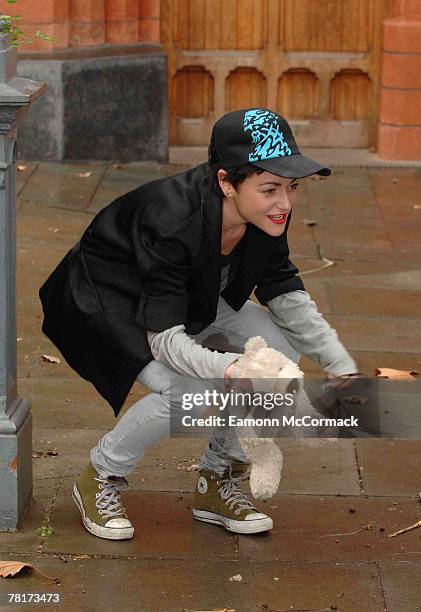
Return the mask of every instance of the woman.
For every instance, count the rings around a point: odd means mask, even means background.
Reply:
[[[121,503],[120,490],[128,486],[125,479],[150,445],[170,432],[170,378],[179,377],[186,383],[208,378],[229,378],[233,363],[249,337],[261,334],[272,347],[298,362],[300,352],[317,361],[330,376],[345,377],[357,373],[356,364],[339,341],[336,334],[315,308],[288,256],[287,230],[300,179],[314,174],[329,175],[331,170],[300,154],[287,121],[279,115],[266,109],[247,109],[226,114],[213,126],[209,161],[184,173],[148,183],[114,201],[96,216],[76,246],[66,256],[39,291],[45,314],[43,330],[56,345],[71,366],[94,386],[118,413],[135,379],[150,389],[151,393],[131,407],[112,430],[91,450],[91,460],[74,485],[73,494],[86,528],[97,536],[110,539],[133,538],[134,529]],[[216,429],[200,462],[199,480],[194,494],[193,513],[196,519],[218,524],[238,533],[255,533],[271,529],[272,519],[255,508],[238,486],[248,464],[237,443]],[[248,299],[253,290],[267,311]]]

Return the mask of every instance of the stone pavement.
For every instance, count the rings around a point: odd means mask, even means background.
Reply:
[[[164,611],[234,609],[238,612],[265,610],[337,610],[349,612],[408,611],[421,610],[421,529],[390,540],[387,534],[420,520],[421,508],[417,495],[421,488],[421,443],[413,440],[344,440],[312,449],[286,440],[284,476],[278,495],[261,506],[274,517],[273,532],[256,536],[236,536],[219,527],[193,521],[190,506],[197,473],[186,469],[196,463],[207,441],[200,439],[165,439],[151,448],[134,473],[124,501],[137,531],[133,541],[115,543],[97,538],[85,531],[70,496],[71,482],[88,460],[89,450],[114,422],[112,411],[91,385],[77,376],[65,363],[55,364],[42,361],[41,354],[58,355],[56,348],[40,333],[41,310],[37,295],[39,287],[63,255],[76,242],[94,214],[115,197],[151,179],[183,168],[142,164],[115,167],[106,164],[64,165],[28,163],[18,174],[19,186],[17,272],[18,314],[18,366],[20,394],[31,401],[34,423],[34,503],[18,533],[0,534],[0,558],[30,562],[49,575],[61,578],[59,586],[36,574],[0,581],[0,610],[8,610],[7,593],[60,593],[61,604],[41,604],[42,609]],[[303,273],[306,286],[355,358],[362,372],[372,375],[375,367],[421,370],[421,169],[336,168],[330,180],[304,180],[290,231],[291,257]],[[128,398],[126,408],[148,391],[136,384]],[[301,363],[307,373],[320,374],[319,368],[305,358]],[[36,530],[43,525],[53,527],[54,535],[42,539]],[[317,271],[321,255],[336,262],[334,266]],[[242,582],[228,581],[236,573],[242,575]],[[313,219],[317,225],[306,226],[302,219]],[[58,449],[56,456],[46,454],[49,449]]]

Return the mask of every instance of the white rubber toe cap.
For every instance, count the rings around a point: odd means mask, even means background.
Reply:
[[[252,513],[248,515],[247,516],[245,519],[246,521],[253,520],[267,519],[269,517],[263,513]]]
[[[128,519],[122,518],[113,518],[115,519],[110,519],[105,525],[105,527],[109,528],[122,529],[132,528],[132,524],[131,523]]]

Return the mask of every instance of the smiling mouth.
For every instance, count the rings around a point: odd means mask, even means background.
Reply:
[[[283,214],[273,215],[267,215],[268,219],[272,222],[276,224],[284,224],[286,221],[288,214],[289,213],[281,213]]]

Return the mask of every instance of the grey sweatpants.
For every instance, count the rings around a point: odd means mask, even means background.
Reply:
[[[155,442],[170,434],[170,384],[176,378],[181,376],[167,366],[153,359],[138,375],[137,380],[150,389],[151,393],[131,406],[112,430],[105,435],[91,451],[91,461],[93,466],[101,476],[125,476],[132,472],[139,460],[143,457],[145,450]],[[216,350],[242,354],[246,340],[259,334],[266,340],[268,345],[282,352],[291,359],[298,363],[299,356],[282,334],[278,326],[272,321],[267,311],[250,300],[237,313],[228,305],[223,298],[219,298],[217,319],[198,335],[192,336],[197,343]],[[247,461],[245,456],[231,430],[217,429],[211,434],[208,447],[201,459],[199,466],[222,474],[231,463],[237,461]],[[171,410],[174,410],[174,401],[171,401]],[[196,410],[195,416],[200,416]],[[203,413],[207,410],[204,406]]]

